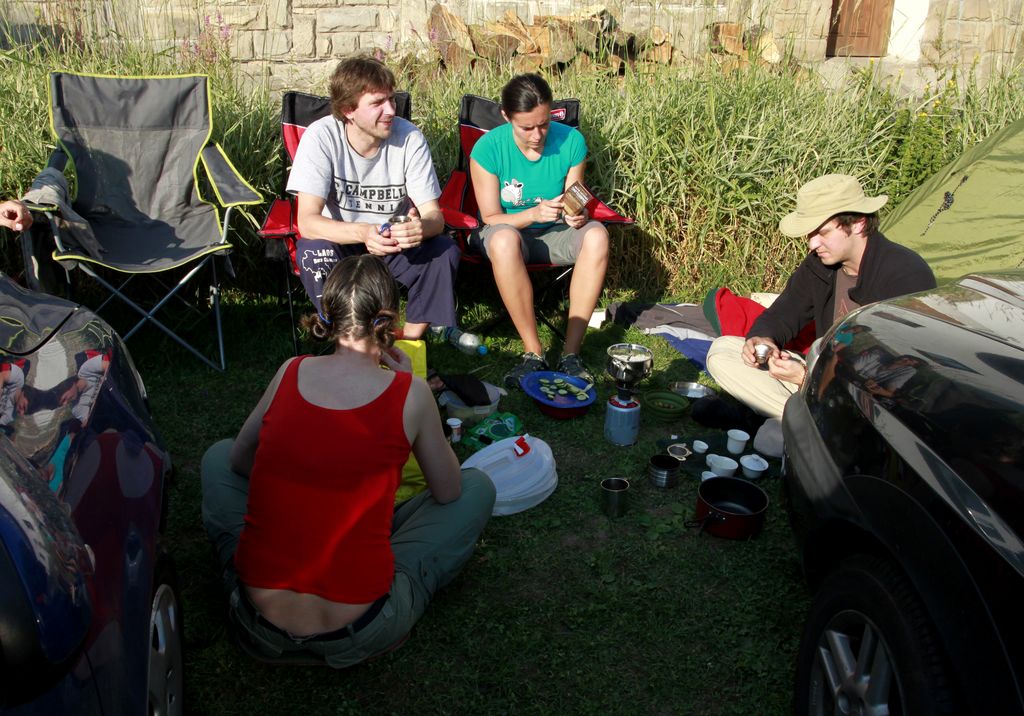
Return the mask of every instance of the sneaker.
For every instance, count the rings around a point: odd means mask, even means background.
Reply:
[[[562,356],[558,364],[557,371],[583,380],[588,383],[594,383],[594,377],[582,362],[578,355],[574,353],[570,353]]]
[[[542,357],[534,353],[527,352],[522,355],[521,361],[518,365],[505,375],[503,380],[504,384],[507,389],[516,389],[520,387],[520,382],[522,378],[530,373],[542,370],[548,370],[548,365]]]

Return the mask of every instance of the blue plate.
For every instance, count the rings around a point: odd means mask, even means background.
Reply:
[[[579,388],[584,387],[587,383],[583,379],[554,371],[536,371],[526,375],[521,379],[520,384],[525,393],[539,403],[555,408],[565,409],[570,408],[582,408],[591,405],[596,399],[596,391],[592,386],[587,392],[587,400],[578,400],[575,394],[570,392],[565,395],[556,394],[550,398],[541,391],[542,380],[552,381],[547,385],[554,385],[555,379],[561,379]]]

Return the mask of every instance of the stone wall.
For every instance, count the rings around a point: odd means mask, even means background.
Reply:
[[[249,76],[268,80],[273,89],[291,88],[323,91],[326,78],[338,59],[355,51],[422,52],[428,47],[427,20],[433,0],[190,0],[6,0],[2,13],[8,23],[84,21],[136,35],[140,27],[156,47],[200,51],[205,46],[221,44]],[[1022,33],[1022,0],[896,0],[888,56],[877,63],[895,74],[933,73],[947,66],[975,66],[984,75],[1024,61],[1024,37]],[[824,62],[832,0],[686,0],[678,2],[651,0],[612,0],[605,6],[623,29],[643,35],[656,25],[669,33],[677,53],[688,59],[706,54],[709,43],[708,25],[715,22],[738,22],[748,27],[756,24],[771,32],[782,49],[810,66]],[[512,11],[529,25],[537,15],[565,15],[581,9],[586,4],[571,0],[447,0],[445,6],[468,23],[477,24]]]

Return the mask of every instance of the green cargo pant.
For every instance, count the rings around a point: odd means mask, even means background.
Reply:
[[[495,498],[495,486],[483,472],[471,468],[462,472],[462,493],[459,499],[447,504],[438,504],[428,490],[397,506],[393,520],[391,544],[395,559],[395,574],[388,599],[375,618],[356,632],[329,639],[291,636],[266,622],[251,604],[246,604],[232,566],[232,560],[244,522],[248,492],[248,479],[232,471],[229,462],[232,440],[223,440],[210,447],[202,459],[202,519],[224,570],[225,586],[229,594],[229,615],[237,627],[240,645],[254,657],[269,661],[304,663],[325,663],[336,668],[346,667],[388,650],[401,642],[424,612],[433,594],[452,580],[468,560],[493,509]]]

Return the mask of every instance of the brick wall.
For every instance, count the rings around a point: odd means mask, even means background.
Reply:
[[[5,0],[3,14],[8,22],[32,22],[35,17],[53,20],[77,13],[78,18],[92,14],[98,27],[113,21],[135,35],[140,25],[157,48],[195,44],[202,36],[220,37],[244,72],[259,78],[267,78],[274,89],[291,88],[321,91],[337,59],[355,51],[423,51],[427,37],[426,22],[434,0],[231,0],[215,3],[204,0]],[[656,25],[669,32],[676,50],[687,58],[699,57],[708,50],[710,22],[739,22],[747,26],[757,24],[772,32],[780,47],[790,49],[796,59],[809,64],[823,63],[832,0],[691,0],[671,3],[654,0],[613,0],[605,5],[624,30],[641,34]],[[976,66],[984,75],[1024,60],[1024,35],[1022,31],[1022,0],[896,0],[894,36],[898,22],[917,30],[909,35],[916,46],[898,53],[891,47],[888,62],[903,71],[908,67],[933,71],[944,66]],[[529,25],[535,15],[565,15],[587,4],[573,0],[449,0],[445,5],[468,23],[480,23],[512,9]]]

